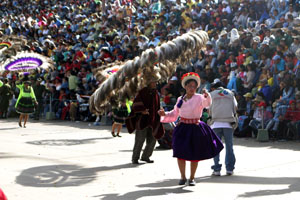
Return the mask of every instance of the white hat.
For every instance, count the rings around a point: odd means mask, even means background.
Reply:
[[[235,28],[233,28],[230,33],[230,43],[232,43],[240,38],[240,36],[237,29]]]
[[[208,12],[204,9],[201,9],[200,14],[206,14]]]
[[[214,56],[215,54],[215,53],[211,51],[209,54],[210,56]]]
[[[220,34],[220,36],[227,35],[227,31],[226,30],[222,30]]]
[[[172,76],[170,80],[173,81],[177,81],[179,79],[175,76]]]
[[[222,0],[222,4],[227,4],[228,6],[228,2],[224,0],[223,2]]]
[[[273,58],[273,60],[277,60],[281,58],[279,55],[275,55]]]
[[[215,80],[214,78],[213,84],[215,84],[221,82],[220,79],[216,78]]]

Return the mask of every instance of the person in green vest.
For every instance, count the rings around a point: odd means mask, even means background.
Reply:
[[[23,84],[16,84],[16,87],[19,88],[20,92],[15,106],[16,110],[16,112],[20,113],[19,122],[19,126],[22,127],[22,121],[24,118],[24,122],[23,127],[26,128],[26,125],[29,115],[35,112],[35,105],[39,104],[38,103],[35,96],[33,88],[30,85],[30,81],[24,79]]]

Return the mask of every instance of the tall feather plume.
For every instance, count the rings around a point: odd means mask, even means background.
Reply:
[[[98,113],[102,113],[105,111],[104,107],[111,102],[115,104],[115,101],[123,101],[127,98],[133,98],[141,88],[149,84],[152,77],[161,77],[161,80],[166,80],[172,76],[176,69],[177,64],[184,64],[189,63],[191,58],[202,49],[205,48],[206,41],[209,39],[207,33],[203,31],[191,31],[168,42],[156,47],[155,49],[148,49],[142,52],[141,56],[129,61],[125,63],[112,63],[108,65],[97,68],[94,72],[98,81],[101,83],[98,89],[95,91],[90,100],[90,108],[92,112]],[[115,65],[119,68],[116,73],[107,75],[107,71],[111,70]]]

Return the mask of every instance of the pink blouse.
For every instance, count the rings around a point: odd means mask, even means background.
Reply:
[[[166,115],[161,117],[160,121],[163,123],[167,123],[176,121],[179,116],[183,118],[190,119],[200,119],[202,115],[203,108],[208,108],[211,104],[212,100],[210,95],[208,92],[208,97],[206,98],[201,94],[196,94],[186,101],[183,100],[183,103],[180,109],[179,107],[178,109],[177,105],[181,98],[181,97],[178,98],[173,110],[169,112],[166,112]]]

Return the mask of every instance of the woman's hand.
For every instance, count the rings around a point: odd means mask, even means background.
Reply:
[[[208,91],[205,89],[203,89],[202,92],[205,98],[209,97],[208,96]]]
[[[164,109],[160,109],[158,112],[158,115],[161,116],[165,116],[165,112]]]

